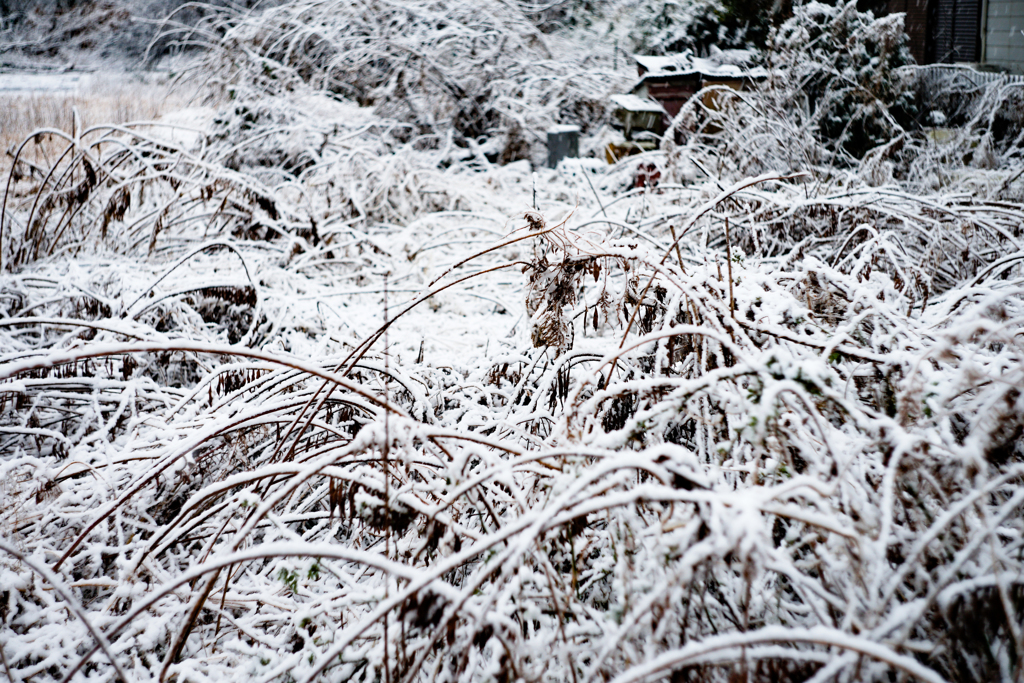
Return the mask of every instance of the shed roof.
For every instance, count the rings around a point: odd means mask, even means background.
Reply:
[[[689,51],[678,54],[665,56],[634,55],[634,59],[647,72],[642,75],[641,80],[670,78],[684,76],[699,76],[711,79],[737,79],[741,78],[756,79],[766,78],[768,74],[764,68],[748,66],[754,57],[751,52],[744,50],[714,50],[708,58],[694,57]]]
[[[648,99],[642,98],[633,94],[615,94],[609,98],[616,107],[627,111],[636,112],[643,112],[660,113],[664,111],[662,106],[658,102]]]

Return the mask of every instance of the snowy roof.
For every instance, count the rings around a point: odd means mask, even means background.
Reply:
[[[690,75],[698,75],[708,78],[748,78],[757,79],[767,77],[767,71],[761,67],[745,67],[754,57],[748,50],[712,50],[712,55],[707,58],[695,57],[689,52],[665,56],[633,55],[636,62],[647,70],[641,80]]]
[[[663,112],[662,106],[653,100],[645,99],[632,94],[617,94],[611,96],[610,99],[618,108],[633,112],[646,112],[659,113]]]

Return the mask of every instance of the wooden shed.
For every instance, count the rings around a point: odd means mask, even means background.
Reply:
[[[710,85],[724,85],[738,90],[755,81],[767,78],[767,73],[763,68],[748,66],[754,57],[750,52],[743,50],[713,50],[711,55],[705,58],[695,57],[689,52],[667,56],[654,56],[634,55],[640,79],[633,89],[633,94],[641,98],[654,100],[663,107],[668,122],[678,114],[684,104],[699,90]],[[715,98],[705,100],[704,105],[713,107]]]
[[[607,155],[610,162],[623,156],[658,147],[658,139],[688,100],[704,87],[711,85],[722,85],[739,90],[754,81],[767,78],[766,69],[749,65],[754,56],[747,50],[720,50],[713,48],[712,54],[705,58],[694,57],[690,51],[668,56],[633,55],[638,69],[639,79],[631,93],[614,95],[610,98],[618,124],[622,128],[625,139],[623,143],[613,143],[608,146]],[[716,93],[709,93],[703,100],[704,106],[714,109],[717,105]]]

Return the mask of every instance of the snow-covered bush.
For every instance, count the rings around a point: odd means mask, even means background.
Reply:
[[[634,52],[642,54],[672,54],[689,50],[698,55],[706,55],[713,45],[719,48],[743,48],[763,37],[762,27],[752,26],[735,12],[735,8],[717,0],[702,0],[694,2],[666,2],[643,0],[634,8],[630,8],[631,22],[628,35]]]
[[[815,1],[795,8],[793,17],[786,21],[773,36],[768,52],[771,65],[783,82],[771,85],[788,91],[792,99],[784,105],[801,111],[813,121],[823,142],[857,158],[862,158],[868,151],[888,142],[913,125],[917,112],[913,88],[898,67],[913,63],[903,25],[903,14],[895,14],[880,18],[857,11],[857,2],[851,1],[832,6]]]
[[[924,150],[925,163],[914,164],[908,175],[934,186],[945,186],[949,180],[934,171],[940,167],[948,171],[957,168],[983,169],[991,171],[1019,166],[1024,138],[1024,92],[1019,84],[996,78],[978,84],[976,73],[966,68],[941,72],[923,70],[917,73],[919,97],[929,115],[928,123],[937,128],[929,134],[930,145]],[[1024,188],[1015,185],[1013,177],[984,190],[995,196],[1019,199]]]
[[[151,67],[156,60],[167,55],[170,41],[159,38],[159,34],[171,24],[187,32],[205,16],[229,5],[239,10],[279,4],[282,0],[207,0],[203,2],[188,0],[2,0],[0,6],[0,52],[15,55],[14,66],[23,61],[30,68],[49,62],[56,66],[91,65],[119,68],[141,66],[140,62],[146,57],[146,67]]]
[[[609,72],[582,68],[578,54],[563,58],[553,56],[543,35],[516,6],[505,3],[411,2],[401,3],[295,2],[257,15],[227,12],[218,15],[183,42],[209,43],[212,58],[197,68],[225,75],[217,84],[223,92],[244,101],[292,92],[300,86],[334,94],[373,108],[377,114],[400,123],[390,133],[403,141],[416,140],[421,147],[440,148],[448,131],[454,131],[456,144],[463,148],[493,140],[494,158],[503,162],[541,156],[541,133],[553,124],[577,124],[587,133],[608,121],[603,98],[622,83]]]

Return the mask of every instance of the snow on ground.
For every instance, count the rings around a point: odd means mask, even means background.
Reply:
[[[86,88],[94,81],[95,77],[94,73],[67,72],[63,73],[11,71],[0,71],[0,91],[3,95],[33,93],[76,93]]]

